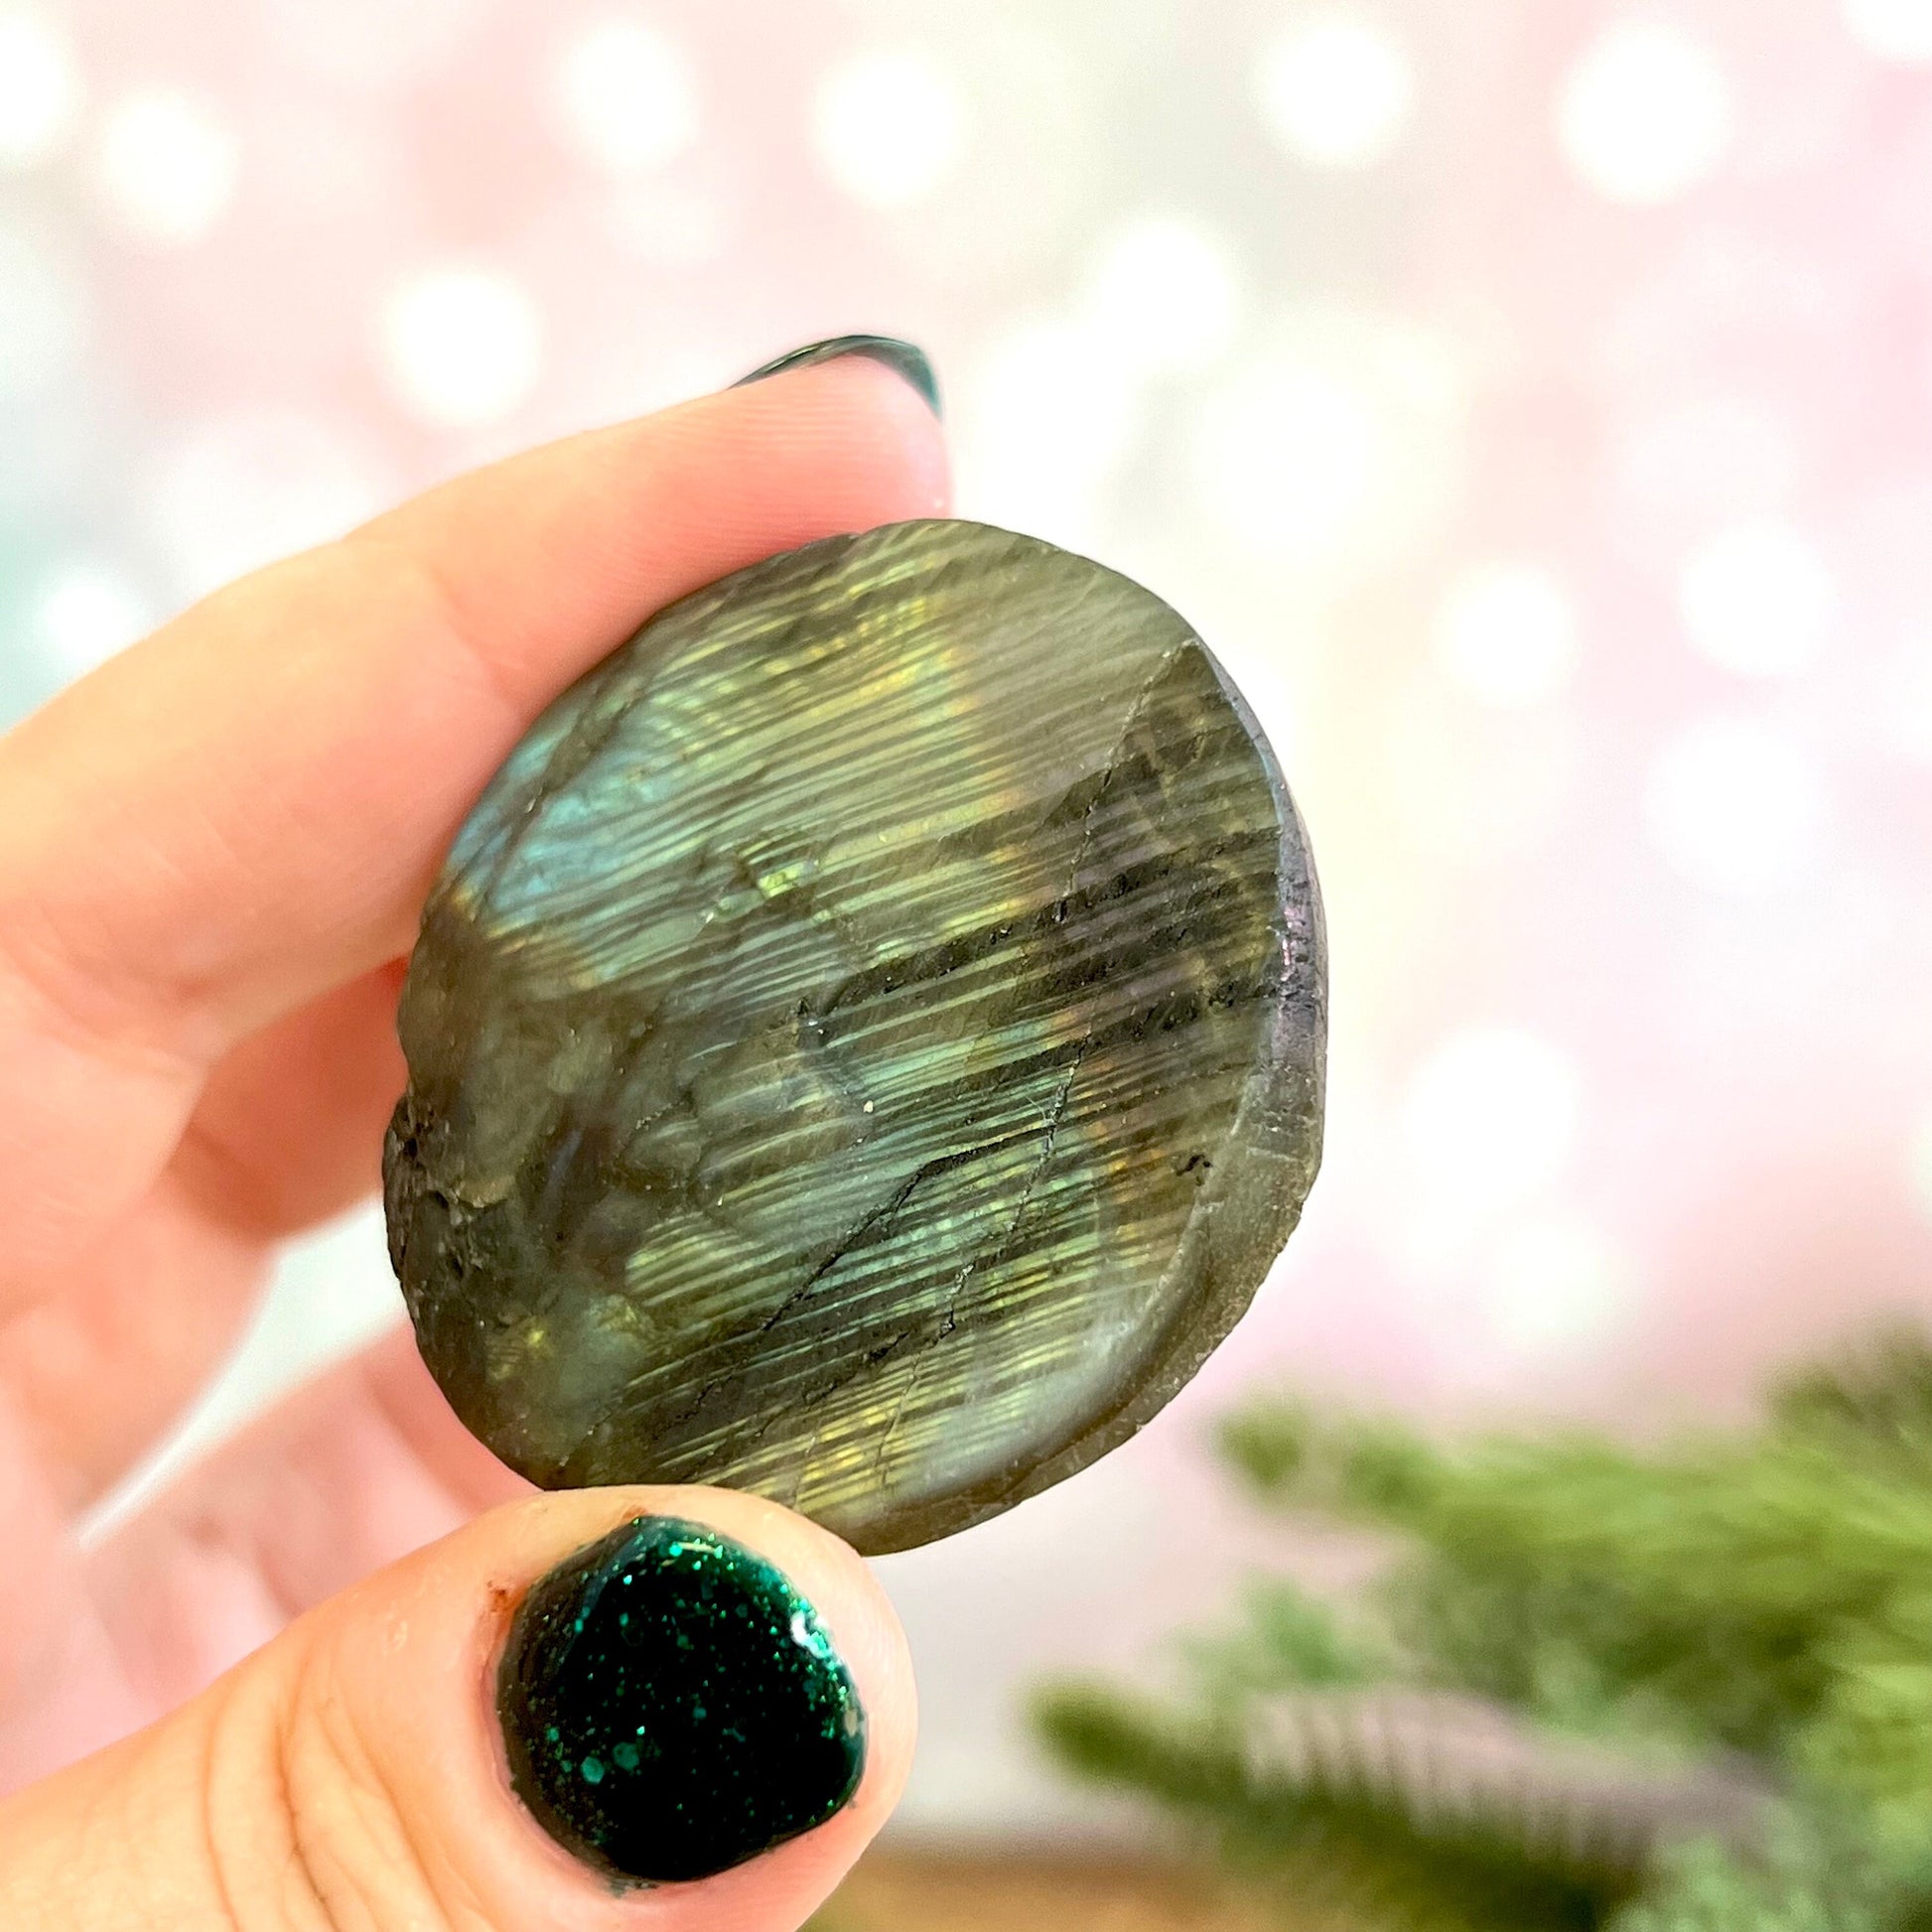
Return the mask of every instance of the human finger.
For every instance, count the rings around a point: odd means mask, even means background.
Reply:
[[[897,1620],[863,1563],[827,1533],[759,1498],[718,1490],[602,1489],[532,1497],[497,1510],[321,1606],[166,1721],[0,1803],[0,1920],[13,1932],[146,1932],[158,1927],[279,1932],[289,1924],[438,1932],[793,1932],[831,1889],[890,1812],[909,1765],[914,1718],[909,1667]]]
[[[531,1488],[463,1428],[429,1374],[404,1325],[299,1387],[184,1472],[88,1552],[86,1582],[126,1673],[157,1710],[183,1702],[305,1612],[363,1578]]]
[[[209,1068],[252,1032],[404,951],[427,883],[462,814],[543,703],[662,604],[737,567],[803,540],[940,508],[947,488],[940,431],[918,393],[875,362],[828,362],[530,453],[435,489],[342,541],[256,574],[210,599],[69,691],[0,744],[0,1157],[13,1182],[8,1267],[17,1298],[45,1281],[130,1204],[168,1162]]]

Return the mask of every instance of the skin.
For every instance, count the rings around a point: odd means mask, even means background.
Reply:
[[[885,1819],[905,1779],[914,1728],[910,1671],[897,1621],[863,1565],[837,1539],[760,1499],[704,1488],[533,1494],[462,1432],[401,1335],[305,1389],[97,1549],[79,1547],[75,1520],[177,1418],[238,1335],[277,1243],[372,1188],[384,1121],[404,1078],[392,1025],[401,965],[430,880],[466,808],[545,702],[663,604],[748,562],[823,535],[946,511],[946,460],[937,421],[897,375],[858,359],[814,366],[527,454],[434,489],[342,540],[239,581],[115,659],[0,742],[0,1171],[9,1176],[0,1312],[0,1922],[14,1932],[778,1932],[808,1917]],[[818,1831],[704,1883],[618,1895],[541,1833],[508,1792],[488,1687],[509,1611],[536,1576],[622,1520],[654,1511],[705,1522],[769,1557],[818,1608],[856,1680],[869,1718],[869,1765],[854,1803]]]

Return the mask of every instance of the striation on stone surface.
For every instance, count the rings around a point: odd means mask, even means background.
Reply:
[[[411,1075],[384,1148],[390,1248],[424,1356],[462,1420],[503,1459],[541,1485],[714,1481],[774,1496],[876,1554],[962,1529],[1076,1471],[1136,1431],[1184,1383],[1239,1316],[1294,1225],[1318,1164],[1326,1000],[1319,901],[1299,818],[1257,724],[1209,653],[1174,612],[1126,578],[1038,541],[971,523],[932,520],[823,541],[746,569],[670,607],[549,707],[469,816],[427,905],[398,1023]]]

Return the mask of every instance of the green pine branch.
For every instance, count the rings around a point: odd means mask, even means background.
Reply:
[[[1161,1710],[1095,1687],[1067,1687],[1042,1695],[1034,1712],[1039,1729],[1064,1765],[1095,1782],[1151,1797],[1212,1835],[1231,1863],[1268,1879],[1283,1896],[1344,1908],[1401,1932],[1593,1932],[1637,1891],[1643,1861],[1626,1836],[1594,1817],[1567,1815],[1557,1792],[1533,1786],[1499,1791],[1476,1787],[1424,1803],[1416,1787],[1401,1781],[1367,1737],[1326,1724],[1297,1752],[1264,1760],[1228,1726],[1207,1721],[1185,1725]]]
[[[1256,1700],[1291,1691],[1355,1687],[1386,1680],[1397,1666],[1386,1645],[1347,1625],[1330,1605],[1316,1600],[1288,1579],[1252,1579],[1244,1591],[1239,1614],[1228,1627],[1181,1639],[1180,1650],[1204,1706],[1212,1710],[1237,1711]]]
[[[1371,1588],[1336,1608],[1282,1581],[1252,1587],[1231,1626],[1186,1645],[1192,1693],[1168,1708],[1079,1688],[1043,1700],[1038,1722],[1060,1760],[1082,1775],[1139,1792],[1210,1833],[1232,1858],[1330,1882],[1387,1926],[1615,1926],[1634,1932],[1932,1932],[1932,1349],[1921,1336],[1894,1330],[1845,1360],[1792,1374],[1773,1391],[1757,1430],[1637,1449],[1583,1433],[1440,1446],[1403,1424],[1324,1416],[1304,1403],[1256,1402],[1227,1423],[1221,1445],[1232,1467],[1266,1502],[1385,1532],[1393,1554]],[[1633,1854],[1610,1808],[1556,1788],[1481,1792],[1446,1810],[1410,1780],[1345,1750],[1257,1757],[1251,1720],[1269,1702],[1369,1683],[1476,1696],[1552,1739],[1587,1730],[1655,1768],[1659,1744],[1695,1761],[1740,1761],[1788,1795],[1784,1824],[1762,1843],[1676,1844],[1656,1833]]]
[[[1921,1468],[1932,1459],[1932,1346],[1915,1329],[1891,1326],[1834,1361],[1802,1367],[1774,1383],[1769,1404],[1769,1427],[1783,1435],[1824,1439],[1845,1454],[1882,1456]]]
[[[1844,1632],[1932,1574],[1931,1462],[1872,1452],[1863,1431],[1852,1453],[1822,1429],[1815,1400],[1806,1425],[1774,1428],[1750,1443],[1698,1442],[1649,1455],[1584,1437],[1478,1443],[1452,1456],[1388,1424],[1313,1423],[1305,1412],[1268,1404],[1239,1417],[1225,1440],[1235,1462],[1271,1500],[1404,1533],[1410,1553],[1393,1568],[1379,1596],[1419,1678],[1468,1689],[1557,1725],[1627,1723],[1633,1729],[1773,1754],[1833,1694],[1832,1652]]]

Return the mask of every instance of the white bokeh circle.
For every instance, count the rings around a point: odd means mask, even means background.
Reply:
[[[1291,156],[1312,166],[1341,169],[1365,167],[1383,158],[1395,146],[1411,113],[1416,89],[1415,73],[1406,48],[1387,25],[1365,10],[1336,7],[1298,20],[1267,45],[1258,60],[1253,78],[1254,97],[1268,132]]]
[[[459,262],[426,266],[400,280],[382,304],[377,323],[381,366],[391,394],[407,416],[431,429],[477,428],[501,420],[528,399],[542,371],[543,325],[535,300],[521,282],[502,269],[483,264]]]
[[[1816,660],[1834,625],[1839,595],[1833,574],[1815,545],[1791,523],[1763,518],[1732,525],[1715,533],[1692,551],[1678,578],[1678,610],[1688,637],[1697,650],[1715,664],[1744,677],[1776,677],[1804,670]]]
[[[1635,1271],[1599,1226],[1573,1207],[1557,1206],[1532,1212],[1503,1229],[1492,1246],[1477,1289],[1477,1311],[1490,1339],[1515,1359],[1530,1360],[1575,1358],[1601,1346],[1627,1321],[1634,1309]]]
[[[693,144],[701,127],[701,97],[694,63],[684,47],[648,17],[616,14],[581,25],[563,43],[555,61],[547,100],[550,120],[560,140],[587,162],[619,175],[657,169]]]
[[[1505,708],[1529,707],[1552,697],[1568,679],[1578,658],[1580,625],[1573,601],[1553,570],[1532,561],[1506,558],[1470,566],[1455,577],[1438,610],[1430,638],[1437,663],[1459,686],[1486,703]]]
[[[1686,193],[1713,175],[1734,138],[1736,112],[1731,81],[1707,45],[1679,23],[1666,17],[1635,16],[1607,25],[1580,56],[1559,90],[1556,131],[1566,158],[1585,184],[1611,202],[1634,205],[1660,204]]]
[[[1562,1174],[1574,1158],[1581,1126],[1584,1086],[1581,1070],[1571,1055],[1533,1031],[1508,1024],[1476,1024],[1452,1033],[1424,1057],[1411,1077],[1401,1106],[1401,1131],[1430,1202],[1474,1226],[1529,1199]]]
[[[1806,872],[1821,852],[1828,818],[1827,787],[1819,762],[1787,728],[1757,717],[1724,715],[1700,720],[1682,729],[1662,747],[1651,765],[1644,800],[1645,819],[1653,841],[1672,866],[1691,881],[1723,894],[1748,896],[1772,891]]]
[[[1241,273],[1236,256],[1224,237],[1201,222],[1175,214],[1152,213],[1128,219],[1105,242],[1089,277],[1084,306],[1086,325],[1130,367],[1148,374],[1192,371],[1210,363],[1231,344],[1241,311]]]
[[[156,622],[156,613],[125,569],[105,558],[78,556],[56,565],[36,586],[30,602],[30,628],[37,647],[55,669],[67,678],[80,676],[146,633]]]
[[[1063,317],[1027,317],[997,334],[961,385],[954,413],[961,488],[994,519],[1075,547],[1091,542],[1099,521],[1099,497],[1141,426],[1140,393],[1134,370],[1089,329]]]
[[[1189,454],[1200,505],[1215,529],[1320,595],[1403,559],[1437,527],[1459,475],[1464,399],[1462,373],[1452,347],[1429,333],[1381,315],[1342,311],[1314,314],[1283,331],[1272,346],[1233,367],[1202,397],[1190,429]]]
[[[864,206],[884,209],[907,208],[929,198],[953,176],[965,156],[969,117],[963,87],[952,72],[931,51],[911,47],[867,49],[839,61],[820,80],[811,105],[811,140],[819,164],[836,188]]]
[[[123,94],[107,111],[99,135],[97,189],[103,215],[118,232],[145,245],[176,246],[199,241],[219,223],[232,203],[239,180],[240,146],[234,131],[210,102],[172,87],[145,87]]]
[[[1932,65],[1932,0],[1842,0],[1845,23],[1852,37],[1863,50],[1880,60],[1910,66]]]

